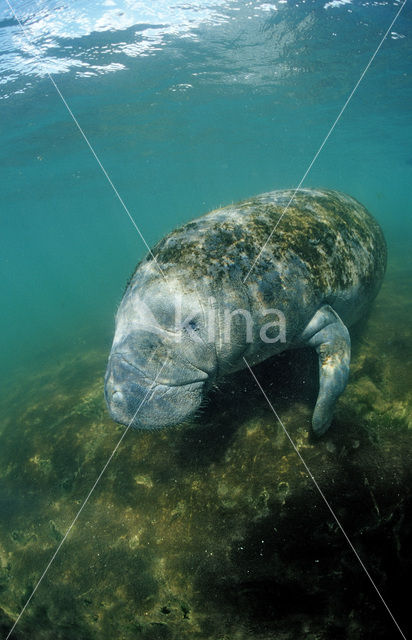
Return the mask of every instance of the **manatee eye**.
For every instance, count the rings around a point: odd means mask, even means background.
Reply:
[[[193,332],[199,333],[200,329],[199,319],[195,317],[193,319],[193,317],[183,322],[182,327],[183,330],[190,335]]]
[[[199,331],[199,326],[196,320],[195,319],[191,319],[188,323],[188,326],[191,330],[195,331]]]

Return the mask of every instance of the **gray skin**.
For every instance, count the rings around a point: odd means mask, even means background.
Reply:
[[[138,428],[151,429],[174,425],[194,416],[204,400],[211,386],[228,374],[264,360],[284,350],[310,345],[319,355],[319,393],[311,423],[316,434],[324,434],[331,422],[336,402],[347,383],[350,359],[350,339],[347,327],[363,317],[380,288],[386,267],[386,245],[380,227],[363,206],[351,197],[335,191],[316,189],[300,189],[282,217],[293,194],[291,190],[270,192],[211,212],[177,229],[161,240],[137,267],[127,287],[117,313],[115,334],[105,380],[105,394],[110,413],[115,421]],[[261,329],[269,320],[278,319],[284,315],[286,331],[281,335],[279,322],[264,332],[272,342],[262,340]],[[244,315],[249,312],[254,324],[248,329]],[[267,316],[265,309],[278,309],[278,315]],[[181,309],[176,321],[176,303]],[[230,337],[227,332],[228,316],[230,320]]]

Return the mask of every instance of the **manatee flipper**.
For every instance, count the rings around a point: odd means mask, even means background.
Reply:
[[[312,419],[312,426],[315,433],[320,436],[328,429],[332,420],[334,407],[339,397],[346,387],[349,374],[350,356],[350,338],[348,330],[336,312],[328,305],[323,305],[314,315],[302,333],[301,338],[304,343],[316,349],[319,357],[319,392]]]

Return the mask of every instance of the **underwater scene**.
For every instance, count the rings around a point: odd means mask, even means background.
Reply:
[[[3,0],[0,4],[0,267],[0,638],[6,640],[383,640],[412,637],[409,582],[412,571],[412,43],[412,4],[404,0],[192,0]],[[188,346],[169,349],[167,364],[161,358],[170,331],[163,328],[150,343],[134,330],[136,318],[153,299],[165,314],[162,277],[169,278],[169,291],[180,292],[177,266],[182,270],[186,295],[207,291],[214,305],[225,309],[247,282],[249,308],[277,305],[300,340],[265,345],[256,356],[256,340],[243,349],[241,318],[229,345],[199,343],[198,313],[186,325],[198,378],[187,378]],[[267,193],[279,190],[277,209]],[[239,349],[238,365],[231,360],[233,349]],[[208,392],[192,402],[201,385]]]

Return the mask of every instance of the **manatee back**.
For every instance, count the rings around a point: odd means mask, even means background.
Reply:
[[[178,272],[184,279],[201,281],[213,293],[236,291],[237,300],[241,291],[257,310],[263,305],[283,309],[288,316],[296,317],[296,329],[321,304],[326,302],[332,305],[346,323],[351,324],[359,318],[376,295],[382,282],[386,266],[386,244],[379,225],[363,206],[353,198],[337,191],[316,189],[302,189],[295,193],[291,190],[273,191],[215,210],[188,223],[168,234],[152,249],[165,274]]]
[[[296,194],[286,212],[282,215],[294,192],[289,191],[268,193],[259,197],[257,209],[262,211],[253,219],[254,228],[261,222],[273,224],[276,228],[255,266],[257,280],[264,283],[273,280],[273,272],[270,267],[271,262],[275,262],[280,279],[279,290],[295,290],[298,305],[308,310],[309,314],[324,303],[330,304],[348,325],[360,318],[375,297],[382,283],[386,267],[387,254],[385,241],[381,228],[368,211],[355,199],[337,191],[325,190],[303,189]]]

